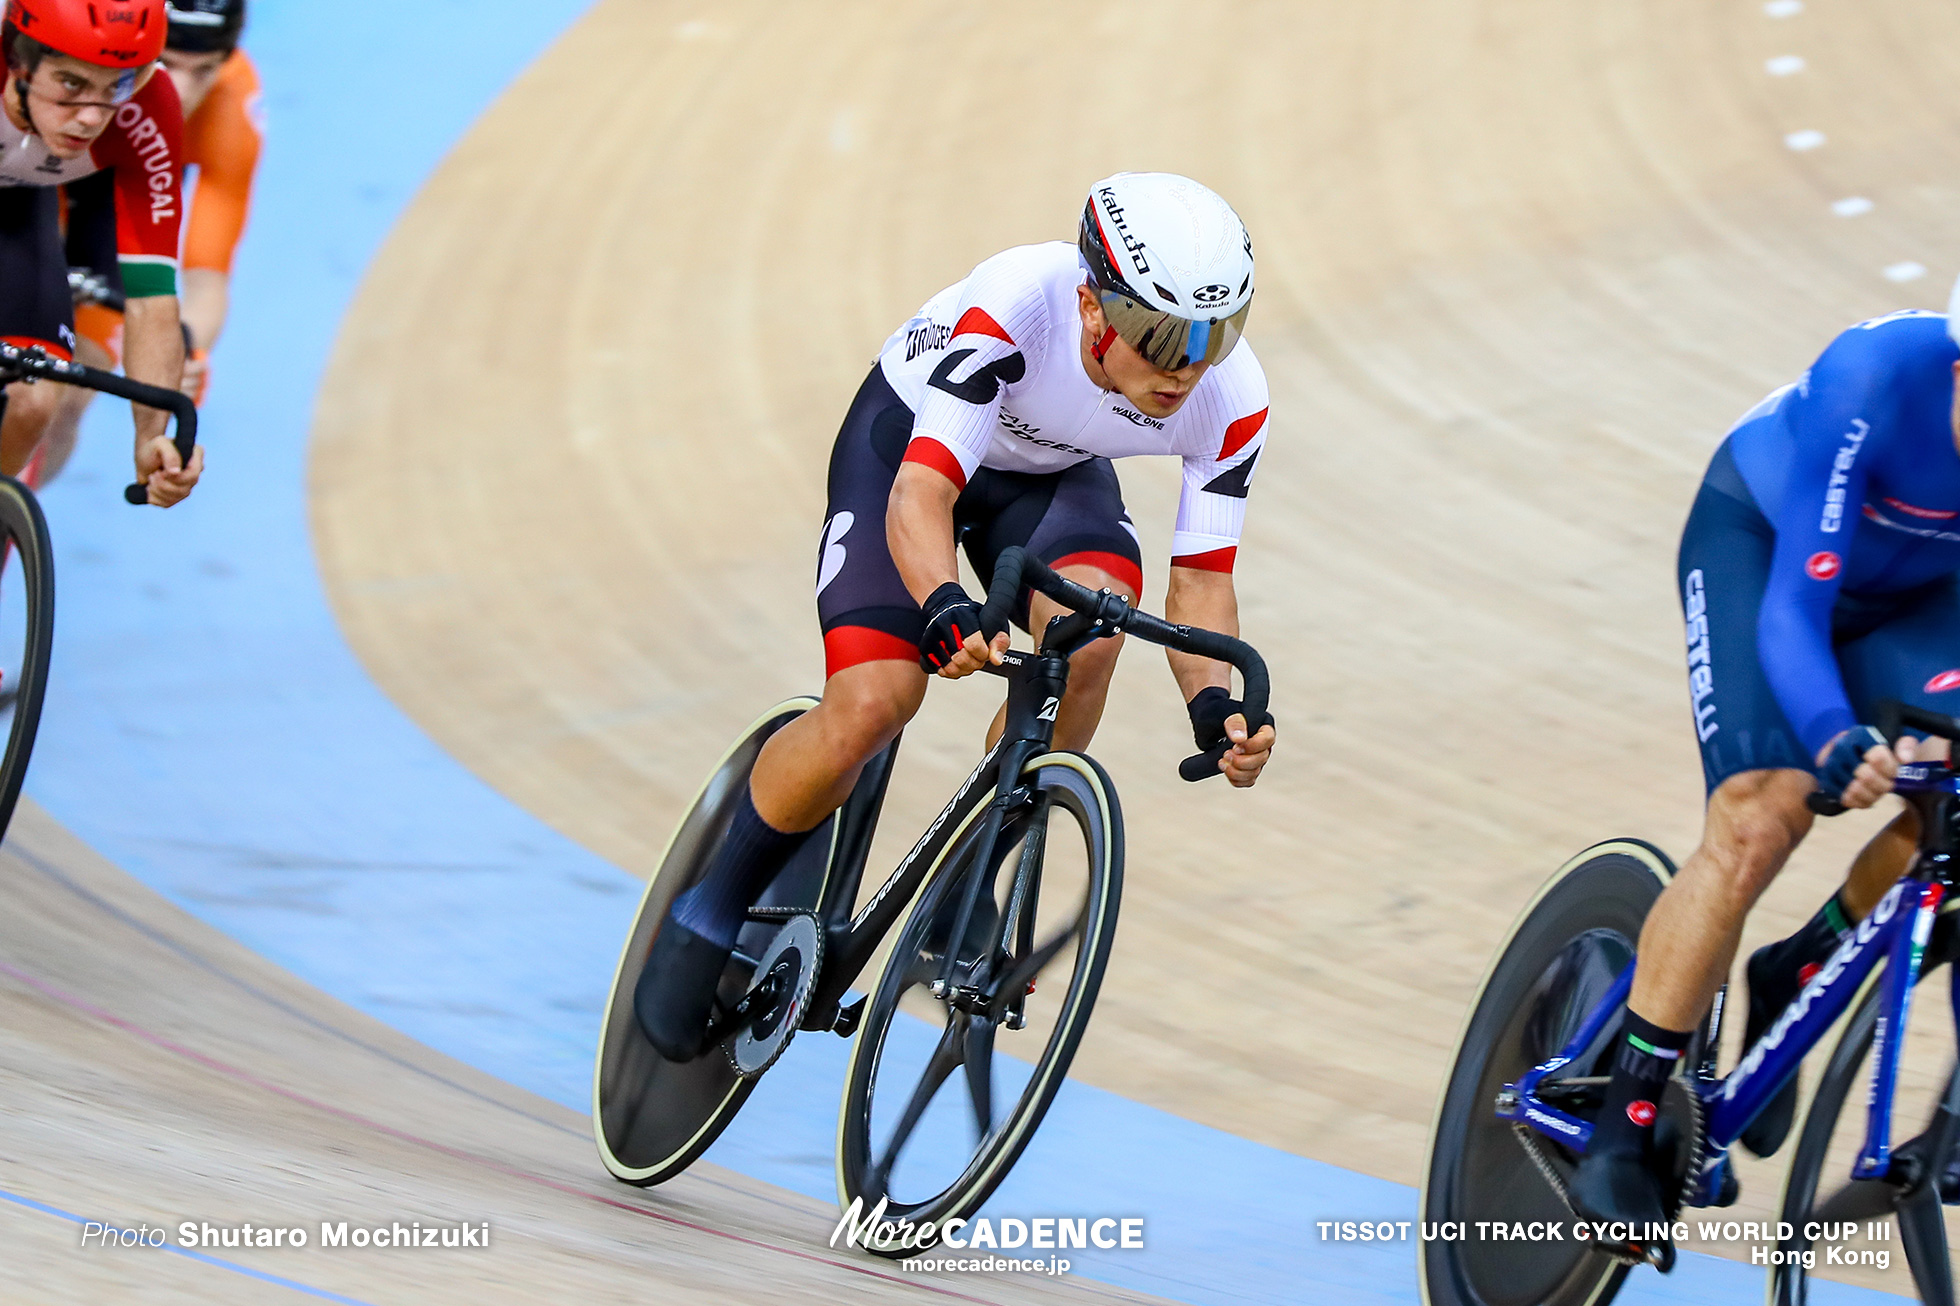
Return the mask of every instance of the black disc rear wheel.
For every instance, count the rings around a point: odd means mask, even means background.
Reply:
[[[621,956],[603,1020],[594,1083],[594,1136],[608,1170],[621,1181],[645,1187],[674,1177],[700,1156],[736,1115],[757,1080],[740,1074],[722,1046],[684,1063],[667,1061],[649,1043],[633,1012],[634,991],[655,936],[676,896],[699,881],[720,841],[763,745],[779,728],[816,705],[816,699],[797,698],[777,705],[751,725],[721,759],[679,824],[645,892]],[[761,905],[812,910],[818,906],[830,858],[834,818],[815,828],[764,894]],[[719,1009],[731,1008],[748,988],[753,975],[742,957],[759,958],[782,925],[771,921],[745,924],[718,991]]]
[[[1494,1112],[1498,1092],[1565,1046],[1632,958],[1644,918],[1675,870],[1662,852],[1638,840],[1616,840],[1586,850],[1558,871],[1516,921],[1473,1002],[1435,1118],[1420,1210],[1424,1222],[1460,1222],[1468,1236],[1419,1242],[1425,1306],[1603,1306],[1618,1289],[1628,1267],[1582,1243],[1479,1240],[1476,1221],[1570,1223],[1572,1213],[1513,1132]],[[1593,1044],[1560,1073],[1571,1078],[1602,1074],[1619,1021],[1610,1019]],[[1568,1181],[1577,1156],[1547,1141],[1544,1155]]]

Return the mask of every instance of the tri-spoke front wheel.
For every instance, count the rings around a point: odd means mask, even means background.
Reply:
[[[1115,932],[1122,868],[1121,821],[1113,789],[1099,765],[1077,754],[1051,753],[1031,761],[1024,773],[1033,801],[1012,814],[987,857],[981,847],[990,792],[976,794],[901,927],[866,1009],[847,1075],[838,1149],[839,1198],[846,1210],[860,1198],[867,1213],[886,1201],[886,1220],[936,1224],[972,1214],[1011,1170],[1059,1088],[1089,1019]],[[871,1250],[909,1256],[916,1245]]]

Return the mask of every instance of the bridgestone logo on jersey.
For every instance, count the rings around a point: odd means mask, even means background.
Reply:
[[[1848,476],[1863,441],[1869,433],[1869,424],[1862,419],[1853,418],[1851,429],[1845,433],[1844,442],[1834,460],[1819,530],[1826,533],[1835,533],[1841,529]]]
[[[1713,719],[1718,708],[1713,702],[1703,703],[1713,695],[1713,680],[1703,571],[1695,569],[1685,578],[1684,605],[1692,703],[1699,740],[1705,743],[1720,727]]]
[[[951,339],[952,327],[932,322],[927,322],[922,325],[909,329],[906,333],[906,362],[914,361],[921,354],[943,349]]]

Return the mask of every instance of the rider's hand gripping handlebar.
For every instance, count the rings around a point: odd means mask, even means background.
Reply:
[[[1928,735],[1960,743],[1960,719],[1892,699],[1885,699],[1878,704],[1876,727],[1889,743],[1895,747],[1905,728],[1920,730]],[[1815,814],[1826,817],[1839,815],[1848,810],[1838,796],[1818,790],[1806,796],[1806,807]]]
[[[1214,631],[1173,624],[1131,606],[1115,593],[1093,591],[1060,575],[1017,545],[1004,550],[997,563],[981,618],[982,634],[989,640],[1008,628],[1022,585],[1038,590],[1061,605],[1143,639],[1177,651],[1225,662],[1239,670],[1244,682],[1244,705],[1248,731],[1254,733],[1272,720],[1267,711],[1270,687],[1266,664],[1254,648],[1240,640]],[[1187,758],[1178,766],[1181,778],[1194,782],[1219,774],[1218,765],[1230,743]]]
[[[46,380],[72,384],[124,398],[136,403],[170,412],[177,420],[174,442],[183,463],[188,466],[196,444],[197,412],[194,402],[182,392],[131,380],[121,375],[50,356],[44,349],[0,344],[0,383],[18,379]],[[138,506],[149,501],[145,485],[133,483],[125,488],[124,499]]]

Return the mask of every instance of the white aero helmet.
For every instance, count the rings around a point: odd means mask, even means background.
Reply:
[[[1229,354],[1242,333],[1253,293],[1253,257],[1249,236],[1235,211],[1216,193],[1189,178],[1169,173],[1119,173],[1093,185],[1082,217],[1078,246],[1110,328],[1092,350],[1099,362],[1118,334],[1154,367],[1174,371],[1200,362],[1215,364]]]

